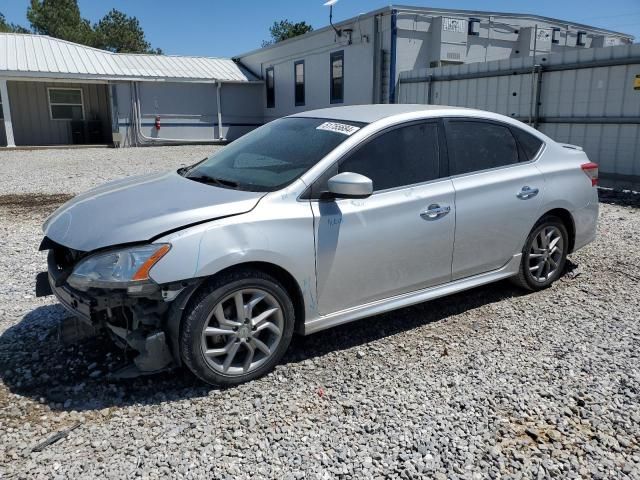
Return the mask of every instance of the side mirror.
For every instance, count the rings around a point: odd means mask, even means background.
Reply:
[[[336,198],[366,198],[373,194],[373,187],[372,180],[366,176],[350,172],[343,172],[331,177],[328,181],[328,190]]]

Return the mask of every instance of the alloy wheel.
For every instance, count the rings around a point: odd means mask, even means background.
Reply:
[[[266,291],[258,288],[245,288],[232,293],[216,304],[205,322],[201,340],[202,352],[209,366],[219,373],[230,376],[244,375],[255,370],[265,363],[275,352],[284,332],[284,319],[282,309],[275,297]]]
[[[564,250],[564,243],[561,231],[556,227],[551,225],[542,227],[532,242],[528,257],[528,265],[530,273],[534,280],[543,283],[556,274],[560,266]]]

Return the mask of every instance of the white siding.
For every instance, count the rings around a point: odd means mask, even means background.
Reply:
[[[333,30],[325,30],[306,35],[293,40],[240,57],[240,61],[251,71],[263,77],[267,68],[273,67],[275,76],[275,108],[266,108],[266,93],[264,85],[262,103],[264,110],[265,121],[267,121],[297,112],[330,106],[330,53],[344,50],[344,105],[374,103],[374,57],[375,53],[374,36],[375,18],[370,16],[347,26],[342,25],[342,29],[349,28],[353,29],[351,45],[348,43],[347,36],[337,37]],[[295,106],[294,87],[294,63],[299,60],[305,60],[305,79],[306,97],[304,106]]]

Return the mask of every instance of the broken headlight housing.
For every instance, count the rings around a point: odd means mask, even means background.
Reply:
[[[149,271],[171,248],[170,244],[151,244],[103,252],[89,256],[78,263],[67,281],[72,287],[84,290],[91,288],[126,288],[130,286],[150,281]]]

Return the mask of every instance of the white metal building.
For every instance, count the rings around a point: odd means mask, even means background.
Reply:
[[[338,104],[394,103],[395,99],[399,72],[422,68],[461,64],[558,53],[568,50],[631,44],[634,38],[625,34],[571,22],[536,15],[398,6],[389,6],[336,24],[334,29],[330,26],[241,55],[234,58],[256,76],[264,79],[266,84],[264,118],[268,120],[296,112]]]
[[[114,144],[123,146],[165,143],[215,142],[234,139],[263,123],[263,82],[229,59],[176,56],[116,54],[41,35],[10,34],[2,33],[0,37],[0,145],[21,146],[85,144]]]
[[[94,144],[125,146],[199,142],[215,142],[231,140],[268,121],[291,113],[338,104],[342,105],[396,102],[400,72],[425,68],[554,54],[574,50],[629,44],[634,38],[621,33],[536,15],[394,6],[390,6],[230,59],[179,56],[116,54],[45,36],[0,33],[0,145],[15,146]]]

